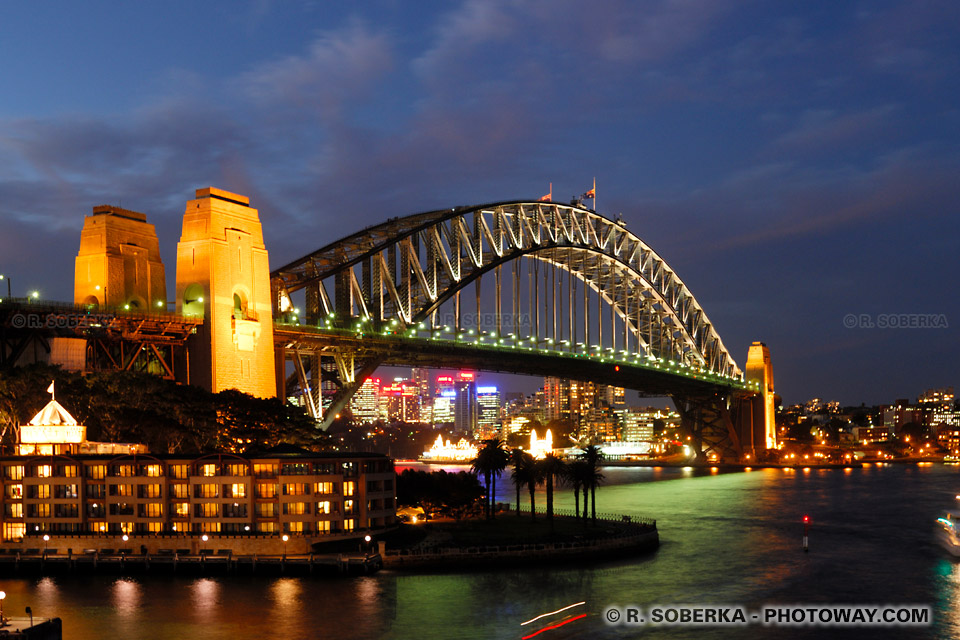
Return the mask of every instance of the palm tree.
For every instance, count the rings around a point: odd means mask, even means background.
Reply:
[[[605,479],[600,470],[602,461],[604,456],[601,450],[596,445],[590,445],[582,449],[583,452],[578,456],[585,464],[584,481],[585,497],[587,487],[590,491],[591,501],[592,524],[596,525],[596,516],[595,493],[597,486]],[[586,513],[586,503],[585,505],[585,515]]]
[[[520,517],[520,497],[521,487],[526,486],[531,467],[534,461],[531,455],[519,448],[515,448],[511,450],[511,463],[513,466],[511,477],[516,489],[516,506],[517,516]]]
[[[530,503],[531,519],[535,520],[536,516],[535,505],[535,495],[536,487],[543,483],[544,479],[542,472],[542,466],[530,454],[526,454],[528,459],[527,463],[524,470],[526,482],[530,498]]]
[[[566,465],[563,460],[549,452],[539,463],[546,483],[547,499],[547,518],[553,527],[553,503],[554,483],[555,479],[559,481],[564,477],[565,469]]]
[[[575,511],[576,519],[579,520],[580,516],[580,492],[581,488],[585,489],[584,482],[585,470],[586,466],[583,460],[575,459],[567,463],[566,468],[566,481],[573,487],[575,498]],[[585,490],[584,501],[584,516],[586,516],[586,500],[587,498]]]
[[[483,475],[486,487],[486,495],[487,499],[486,512],[488,520],[493,518],[493,506],[495,498],[495,488],[494,479],[500,477],[509,460],[509,454],[504,448],[504,442],[498,438],[493,438],[484,441],[484,445],[472,462],[472,470],[476,473]]]

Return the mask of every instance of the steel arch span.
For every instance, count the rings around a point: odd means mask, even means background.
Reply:
[[[576,205],[522,201],[513,201],[441,210],[391,219],[336,241],[272,272],[271,281],[278,338],[295,364],[296,386],[306,392],[308,408],[319,417],[324,404],[337,411],[376,366],[392,359],[403,360],[431,344],[399,348],[373,345],[387,337],[439,340],[462,345],[461,354],[478,345],[539,350],[597,362],[624,356],[649,367],[650,363],[744,389],[743,376],[700,304],[673,269],[648,245],[622,223]],[[318,390],[327,379],[339,389],[325,403]],[[334,357],[325,369],[315,358],[319,352]],[[367,341],[350,340],[342,334],[368,337]]]

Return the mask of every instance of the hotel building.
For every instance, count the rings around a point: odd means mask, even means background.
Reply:
[[[380,454],[354,453],[313,453],[291,448],[253,456],[227,454],[195,455],[71,455],[11,456],[0,458],[2,542],[19,542],[26,536],[50,534],[56,536],[183,535],[208,533],[226,535],[269,535],[286,533],[314,543],[338,534],[345,537],[392,526],[395,520],[395,475],[392,460]]]

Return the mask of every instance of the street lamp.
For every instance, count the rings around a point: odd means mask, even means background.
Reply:
[[[3,614],[3,601],[7,595],[4,591],[0,591],[0,626],[5,626],[6,620]]]
[[[30,293],[30,298],[34,300],[38,300],[40,295],[39,291],[35,290],[31,292]]]
[[[47,533],[43,535],[44,545],[44,555],[46,555],[47,549],[47,544],[49,541],[50,537]]]
[[[287,544],[289,537],[286,533],[282,535],[283,547],[283,559],[285,560],[286,556]]]
[[[0,274],[0,280],[6,280],[8,292],[8,298],[12,298],[11,287],[11,278],[4,276],[6,275]]]

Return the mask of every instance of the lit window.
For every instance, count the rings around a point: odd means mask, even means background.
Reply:
[[[277,486],[272,483],[257,483],[257,498],[274,498],[277,494]]]

